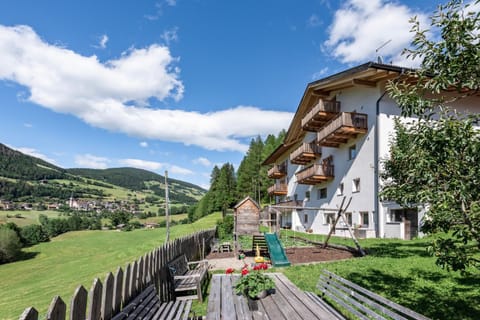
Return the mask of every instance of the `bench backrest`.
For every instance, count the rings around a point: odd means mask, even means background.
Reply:
[[[349,281],[334,274],[324,269],[318,283],[317,288],[322,291],[323,296],[326,296],[349,311],[360,319],[368,319],[372,318],[379,319],[389,318],[398,319],[410,319],[427,320],[428,318],[412,310],[402,306]]]
[[[168,268],[169,272],[172,277],[180,275],[185,275],[188,271],[189,270],[187,260],[185,254],[183,254],[167,263]]]

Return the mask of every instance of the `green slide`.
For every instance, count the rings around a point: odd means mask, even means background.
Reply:
[[[275,267],[285,267],[290,266],[290,262],[289,262],[284,249],[281,244],[276,234],[274,233],[265,233],[264,235],[268,248],[272,265]]]

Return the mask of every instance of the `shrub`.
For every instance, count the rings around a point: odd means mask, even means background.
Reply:
[[[21,251],[21,244],[20,240],[15,231],[8,228],[0,228],[0,264],[8,262],[13,261],[18,257]]]
[[[230,238],[233,233],[234,221],[233,216],[229,215],[224,217],[224,218],[217,221],[217,227],[218,237],[221,239],[225,239]]]
[[[28,225],[22,228],[20,233],[25,245],[28,246],[34,245],[41,242],[45,242],[49,241],[49,239],[48,235],[45,231],[42,226],[34,224],[32,225]]]

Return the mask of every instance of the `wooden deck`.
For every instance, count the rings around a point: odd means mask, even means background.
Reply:
[[[286,319],[290,320],[315,319],[337,319],[337,317],[320,304],[311,299],[306,293],[298,288],[282,274],[278,273],[272,273],[276,286],[275,291],[265,298],[260,300],[256,300],[249,306],[248,300],[243,295],[236,295],[234,286],[239,275],[221,275],[217,274],[212,276],[207,312],[207,320],[254,319],[270,319],[275,320]]]

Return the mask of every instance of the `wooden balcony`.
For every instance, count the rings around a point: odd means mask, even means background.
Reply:
[[[319,147],[314,139],[311,143],[303,143],[296,149],[290,154],[290,159],[291,163],[295,164],[304,165],[309,163],[322,155],[322,150],[320,146]]]
[[[296,174],[297,182],[300,184],[315,185],[323,182],[328,181],[334,178],[334,165],[328,165],[314,164],[302,170]]]
[[[334,147],[337,148],[342,144],[347,143],[349,138],[355,138],[358,134],[367,133],[368,129],[368,119],[367,114],[343,112],[326,124],[322,130],[317,133],[317,141],[320,146]]]
[[[287,173],[287,169],[285,164],[277,165],[279,164],[274,164],[274,166],[268,170],[268,177],[272,179],[279,179],[285,177]]]
[[[283,183],[279,183],[281,184],[275,184],[272,186],[268,188],[268,194],[271,195],[280,196],[287,195],[287,184]]]
[[[340,101],[323,101],[321,98],[318,103],[304,116],[301,123],[303,130],[315,132],[319,130],[328,122],[332,119],[336,117],[340,111]]]

